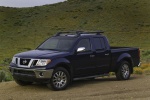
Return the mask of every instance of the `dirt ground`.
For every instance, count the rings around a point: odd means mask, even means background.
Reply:
[[[0,100],[111,100],[118,100],[122,99],[127,100],[150,100],[150,75],[146,76],[147,75],[132,75],[130,80],[124,81],[117,81],[115,77],[112,76],[107,78],[100,78],[93,80],[84,80],[76,81],[71,85],[66,89],[68,90],[60,91],[53,91],[50,89],[48,89],[46,85],[36,84],[31,85],[27,86],[20,86],[18,85],[14,82],[6,82],[0,83]]]

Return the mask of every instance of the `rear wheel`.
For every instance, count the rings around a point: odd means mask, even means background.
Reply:
[[[32,84],[33,82],[24,81],[16,79],[14,79],[17,84],[21,86],[24,86]]]
[[[65,68],[60,67],[56,69],[55,69],[51,78],[51,80],[49,84],[46,85],[50,88],[51,86],[53,90],[62,90],[66,89],[70,82],[70,76],[68,72]]]
[[[116,73],[116,78],[119,80],[128,80],[130,77],[131,72],[130,68],[130,64],[126,61],[123,61],[120,65],[118,71]]]

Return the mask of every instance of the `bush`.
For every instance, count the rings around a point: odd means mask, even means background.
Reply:
[[[5,80],[5,71],[1,70],[0,71],[0,82],[6,81]]]
[[[7,73],[5,77],[5,80],[3,81],[12,81],[13,79],[12,75],[9,73]]]
[[[143,69],[143,70],[148,68],[149,66],[150,68],[150,64],[143,64],[141,65],[141,69]]]
[[[115,75],[115,72],[110,72],[109,75],[112,76],[110,75]]]
[[[142,71],[146,74],[150,74],[150,67],[149,67],[145,69]]]
[[[4,66],[2,67],[0,67],[0,82],[11,81],[13,80],[12,74],[11,73],[8,68],[9,67]]]
[[[143,56],[145,56],[150,55],[150,50],[145,51],[143,52]]]
[[[142,68],[138,67],[135,67],[134,70],[134,74],[143,74],[143,72]]]
[[[12,58],[5,58],[2,63],[2,64],[7,65],[11,62]]]

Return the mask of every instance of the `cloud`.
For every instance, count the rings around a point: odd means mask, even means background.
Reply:
[[[67,0],[0,0],[0,6],[16,7],[30,7],[43,5],[47,4],[51,4],[65,1]]]

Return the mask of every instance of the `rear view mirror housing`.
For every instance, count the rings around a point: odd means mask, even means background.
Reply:
[[[80,52],[84,52],[85,51],[85,47],[80,47],[77,49],[77,53]]]

